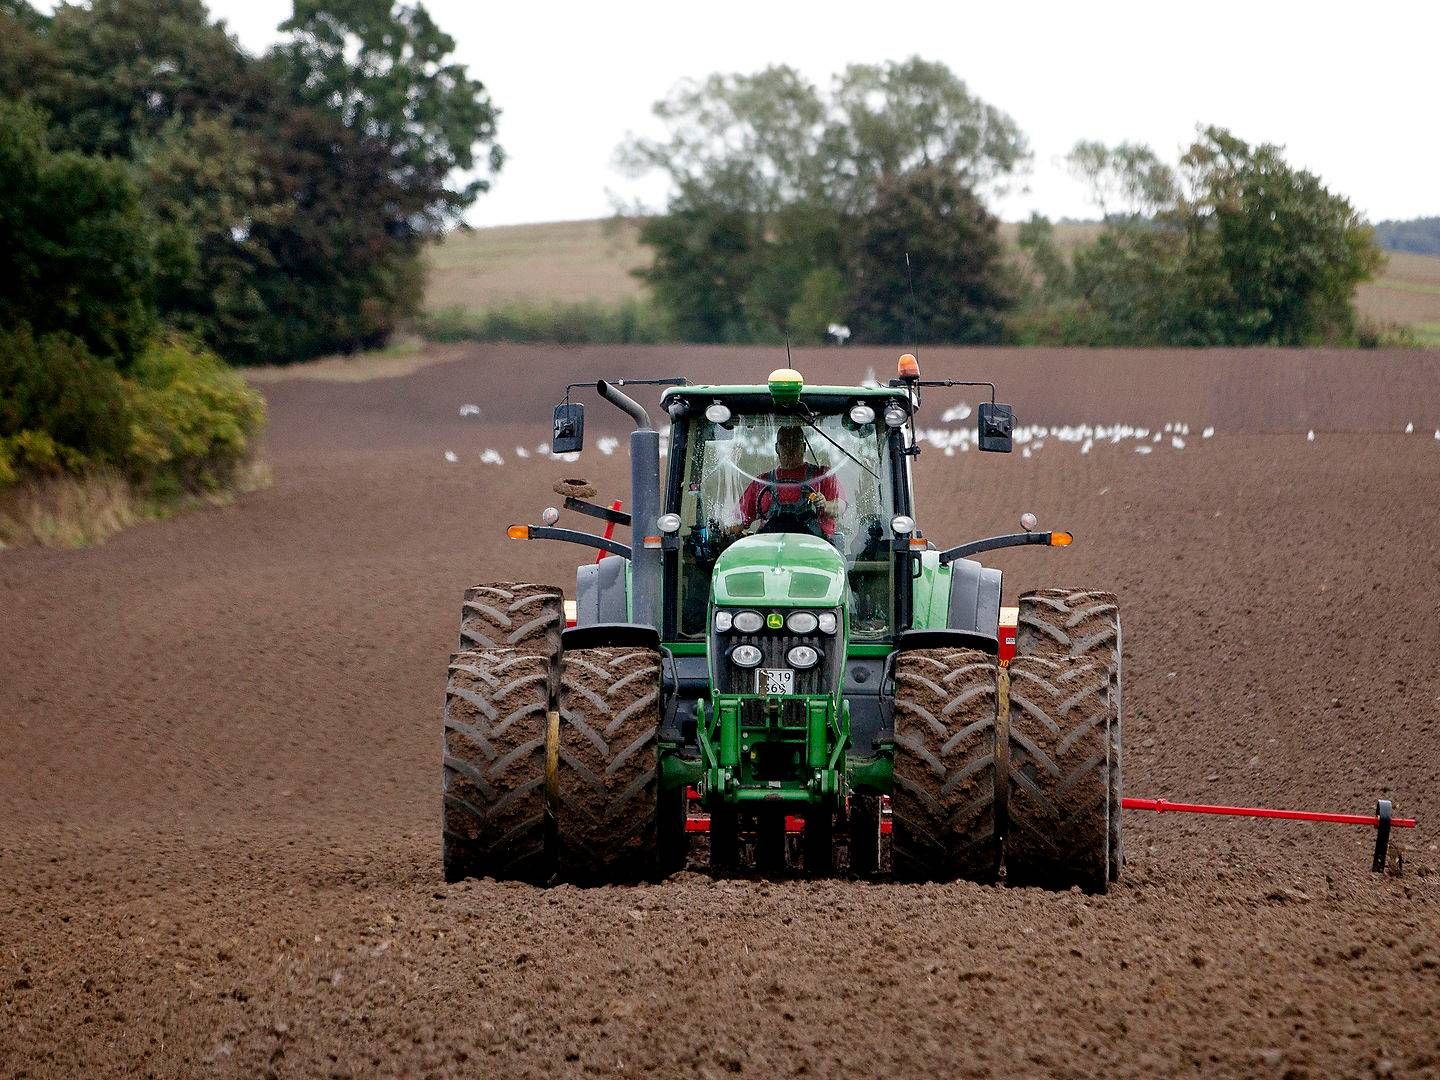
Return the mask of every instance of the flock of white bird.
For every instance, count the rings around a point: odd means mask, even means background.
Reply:
[[[1190,424],[1171,420],[1156,428],[1126,424],[1087,424],[1054,426],[1028,425],[1016,428],[1013,440],[1023,458],[1030,458],[1051,443],[1077,445],[1081,454],[1089,454],[1096,445],[1133,444],[1134,453],[1148,455],[1157,449],[1185,450],[1191,435]],[[916,440],[940,449],[946,457],[976,449],[978,434],[971,425],[961,427],[917,428]],[[973,409],[967,404],[959,404],[945,411],[940,419],[948,424],[970,419]],[[541,443],[532,449],[516,445],[512,456],[522,460],[535,456],[552,457],[549,445]],[[621,445],[618,439],[607,436],[596,439],[595,448],[604,456],[612,456]],[[484,464],[505,465],[505,456],[492,448],[482,451],[479,461]],[[466,403],[459,408],[460,417],[480,417],[480,406]],[[1198,433],[1201,440],[1211,439],[1217,431],[1213,426],[1206,426]],[[445,450],[444,461],[454,464],[461,460],[454,450]],[[573,462],[580,456],[575,453],[554,455],[557,460]],[[1316,442],[1316,432],[1312,429],[1305,434],[1308,443]],[[1405,425],[1404,434],[1415,434],[1415,424],[1411,422]],[[1440,443],[1440,427],[1434,431],[1434,440]],[[867,386],[874,383],[873,372],[867,376]],[[660,449],[663,457],[667,447],[662,439]]]

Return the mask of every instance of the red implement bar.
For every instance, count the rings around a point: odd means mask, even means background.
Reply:
[[[603,537],[608,540],[613,538],[615,523],[612,521],[607,521],[603,533]],[[623,505],[620,500],[616,500],[611,503],[610,509],[617,512],[621,510]],[[595,560],[597,565],[608,552],[601,550],[597,552]]]
[[[1123,798],[1120,803],[1124,809],[1164,812],[1179,812],[1248,817],[1291,819],[1379,827],[1381,819],[1376,815],[1360,815],[1294,810],[1170,802],[1163,799]],[[1416,828],[1416,818],[1390,818],[1391,828]]]

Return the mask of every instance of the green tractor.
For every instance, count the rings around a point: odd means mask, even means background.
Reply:
[[[887,386],[807,386],[794,369],[777,370],[766,385],[694,385],[659,379],[670,436],[664,475],[659,435],[646,410],[610,382],[598,382],[597,393],[632,417],[630,511],[591,502],[597,492],[581,479],[556,484],[566,509],[605,522],[605,535],[558,527],[559,508],[547,508],[540,526],[511,526],[512,538],[562,540],[600,549],[600,558],[578,568],[571,619],[559,587],[506,581],[467,589],[444,709],[443,865],[447,880],[481,876],[594,884],[656,879],[687,865],[691,837],[708,824],[709,862],[716,872],[833,874],[838,868],[863,878],[889,871],[897,880],[1005,882],[1103,892],[1120,871],[1121,634],[1115,596],[1076,588],[1027,591],[1002,627],[1001,574],[968,556],[1014,545],[1066,546],[1069,533],[1037,531],[1029,514],[1022,531],[941,549],[923,536],[913,502],[911,472],[920,395],[934,388],[991,384],[923,380],[908,353]],[[992,388],[978,410],[977,449],[1010,452],[1015,415]],[[584,409],[568,391],[554,418],[553,454],[575,453],[583,447]],[[630,544],[612,537],[616,526],[630,528]]]

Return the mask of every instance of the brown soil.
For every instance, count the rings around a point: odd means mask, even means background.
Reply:
[[[535,518],[557,476],[581,472],[608,498],[622,493],[623,458],[593,451],[567,467],[514,453],[547,437],[549,400],[562,382],[608,374],[758,375],[781,363],[771,351],[494,349],[368,384],[292,381],[271,385],[273,486],[228,506],[126,531],[97,549],[0,553],[0,1075],[517,1075],[626,1074],[1440,1076],[1440,665],[1439,372],[1421,354],[924,352],[927,375],[992,375],[1025,421],[1216,425],[1217,435],[1137,455],[1133,443],[1049,444],[1028,458],[926,452],[919,460],[920,526],[941,541],[1011,530],[1022,509],[1077,534],[1074,548],[1000,552],[1010,597],[1037,586],[1076,585],[1116,592],[1126,618],[1126,785],[1134,795],[1363,811],[1382,795],[1419,817],[1401,878],[1372,876],[1366,829],[1127,812],[1127,870],[1107,897],[978,886],[726,881],[686,873],[660,885],[589,890],[440,880],[439,707],[463,589],[484,580],[568,581],[576,557],[562,547],[507,542],[503,525]],[[797,355],[812,380],[889,371],[889,354],[848,351]],[[621,427],[594,405],[592,441]]]

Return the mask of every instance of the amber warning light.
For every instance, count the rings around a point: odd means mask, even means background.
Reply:
[[[516,525],[511,525],[507,530],[507,534],[509,538],[517,540],[529,540],[529,527],[525,525]]]
[[[899,379],[919,379],[918,361],[913,354],[907,353],[899,357],[897,369]]]

